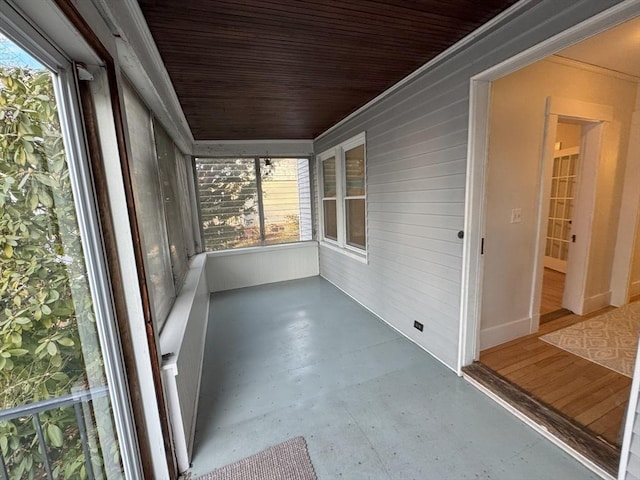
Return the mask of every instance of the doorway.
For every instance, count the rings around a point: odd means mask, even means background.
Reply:
[[[574,58],[569,59],[561,53],[515,71],[512,63],[500,77],[496,69],[473,81],[472,91],[480,97],[472,107],[470,128],[472,141],[468,186],[480,184],[480,221],[468,218],[467,227],[476,224],[477,236],[466,239],[466,246],[471,252],[466,271],[478,282],[464,295],[469,303],[462,309],[472,317],[463,334],[461,366],[480,358],[480,351],[491,348],[502,353],[503,366],[534,390],[536,386],[546,390],[566,405],[599,405],[603,414],[593,411],[575,413],[583,425],[603,424],[611,447],[621,443],[622,421],[629,396],[630,378],[596,368],[590,373],[576,374],[574,383],[562,376],[581,361],[574,355],[559,355],[538,338],[544,286],[545,269],[562,275],[554,309],[564,307],[580,315],[609,307],[612,296],[609,284],[613,270],[624,173],[634,107],[621,114],[626,101],[636,106],[639,76],[609,75],[612,82],[626,81],[628,98],[620,103],[611,95],[596,95],[597,85],[607,73],[592,64],[587,68]],[[567,151],[558,144],[557,127],[564,123],[579,125],[581,141],[577,150]],[[587,401],[580,392],[569,399],[571,389],[582,389],[575,382],[600,386]],[[575,315],[565,315],[563,328],[585,320]],[[539,376],[524,368],[527,361],[534,367],[549,367]],[[590,165],[584,158],[590,152],[597,152],[598,159]],[[567,158],[565,172],[554,171],[554,162],[560,171],[563,156]],[[474,164],[474,156],[488,159],[486,164]],[[596,106],[589,115],[584,114],[586,103]],[[475,334],[474,340],[464,343],[464,335]],[[574,180],[576,190],[570,193],[568,184]],[[576,103],[573,112],[564,108],[572,102]],[[549,387],[547,380],[560,380],[555,386]],[[530,341],[508,350],[522,340]],[[537,97],[537,105],[531,106],[532,97]],[[613,402],[609,410],[602,405]],[[576,155],[572,173],[572,155]],[[471,190],[470,198],[479,193]],[[568,72],[580,69],[574,76]],[[622,127],[622,116],[628,123]],[[628,261],[623,267],[630,270]]]

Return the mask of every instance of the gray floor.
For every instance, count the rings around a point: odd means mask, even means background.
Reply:
[[[213,294],[212,300],[193,462],[194,477],[298,435],[305,436],[318,479],[537,479],[582,479],[599,478],[457,376],[320,277]]]

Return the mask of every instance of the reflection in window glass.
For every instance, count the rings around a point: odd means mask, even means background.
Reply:
[[[218,159],[196,158],[196,166],[198,174],[199,197],[205,244],[208,251],[311,240],[312,236],[311,201],[309,162],[307,158],[246,158]],[[257,171],[260,176],[259,189]]]
[[[305,202],[302,196],[309,199],[309,209],[308,213],[310,217],[310,191],[308,179],[308,159],[283,159],[261,159],[260,169],[262,184],[262,196],[264,216],[264,226],[265,244],[276,244],[300,241],[301,237],[301,213],[304,218],[305,213],[301,212],[301,208],[305,208]],[[304,172],[307,182],[300,182],[300,175]]]
[[[337,241],[337,225],[336,204],[336,200],[323,200],[324,216],[324,237]]]
[[[335,157],[330,157],[332,158],[327,159],[322,162],[323,174],[323,187],[324,197],[336,197],[336,166]]]
[[[361,196],[365,195],[365,170],[364,145],[359,145],[359,146],[345,152],[346,193],[346,197],[357,196]]]
[[[365,249],[366,245],[365,218],[365,199],[346,199],[346,210],[347,244],[354,247]]]
[[[199,193],[205,246],[207,250],[216,250],[261,245],[260,222],[258,208],[258,193],[256,180],[254,159],[238,158],[229,159],[198,159],[198,171]]]
[[[163,197],[159,175],[158,162],[155,154],[153,132],[151,126],[152,121],[150,112],[130,85],[125,82],[123,87],[125,109],[131,149],[132,185],[137,215],[137,220],[145,255],[145,272],[152,305],[152,313],[159,330],[161,330],[172,306],[176,294],[172,275],[171,256],[165,218]]]
[[[0,456],[10,478],[47,478],[47,469],[56,474],[55,478],[85,478],[90,470],[98,478],[119,479],[124,477],[109,396],[97,326],[102,320],[97,318],[90,289],[71,180],[72,175],[64,147],[54,88],[55,77],[34,60],[22,62],[28,55],[0,34],[0,399],[0,411],[5,417],[0,423]],[[27,407],[34,408],[35,413],[23,413]]]

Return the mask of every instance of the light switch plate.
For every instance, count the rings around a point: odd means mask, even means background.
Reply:
[[[513,224],[514,223],[521,223],[522,221],[522,209],[520,208],[515,208],[511,210],[511,218],[510,222]]]

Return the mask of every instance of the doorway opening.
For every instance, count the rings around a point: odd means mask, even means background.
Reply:
[[[469,185],[481,188],[469,196],[479,195],[479,220],[468,219],[467,229],[476,221],[478,235],[465,242],[470,256],[466,271],[477,281],[462,308],[472,320],[463,327],[463,345],[460,357],[461,367],[480,360],[479,369],[465,367],[463,372],[500,396],[520,398],[511,404],[517,409],[528,403],[536,405],[535,421],[558,435],[575,451],[610,475],[617,473],[638,339],[640,312],[632,313],[634,274],[633,245],[639,244],[637,229],[633,229],[631,243],[620,240],[629,234],[623,225],[637,223],[639,199],[627,189],[638,159],[631,140],[636,135],[640,71],[624,67],[625,61],[605,53],[621,49],[621,39],[640,29],[640,20],[635,18],[515,71],[512,66],[473,82],[473,91],[483,100],[476,100],[470,116],[481,124],[473,127]],[[630,320],[624,341],[633,343],[629,349],[610,348],[617,340],[609,327],[619,324],[618,317],[627,315]],[[629,357],[616,365],[601,358],[605,355]],[[571,437],[580,436],[582,445],[571,444]],[[636,43],[634,54],[640,56],[640,42]],[[618,288],[614,279],[625,278]],[[620,293],[623,303],[612,300]],[[600,353],[592,346],[602,343]],[[475,155],[484,161],[474,164]],[[490,372],[491,380],[480,378]]]

